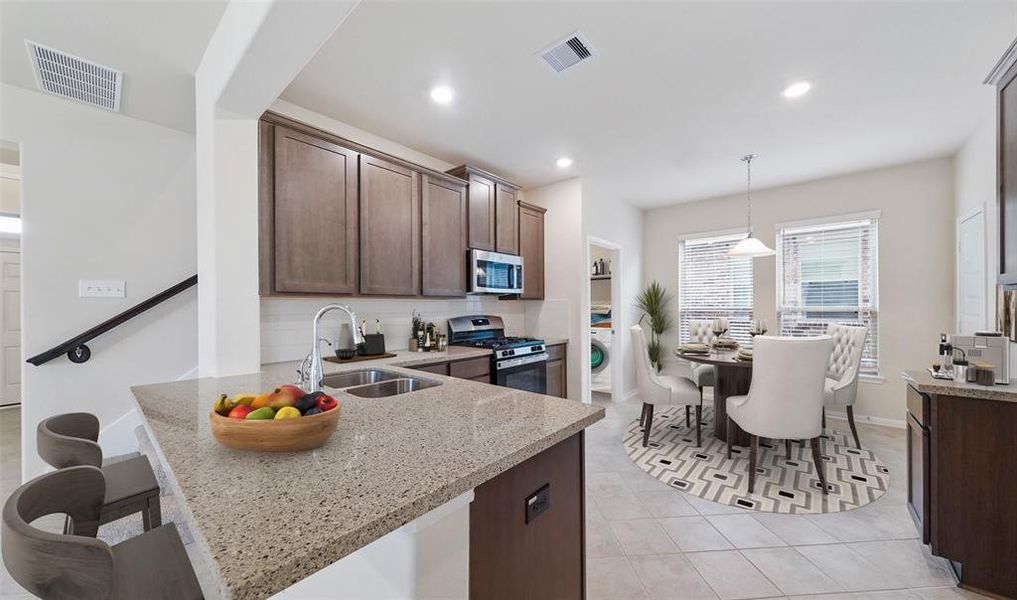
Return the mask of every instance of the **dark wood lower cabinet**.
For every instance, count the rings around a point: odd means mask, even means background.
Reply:
[[[547,365],[547,395],[565,398],[568,396],[567,382],[567,344],[557,344],[547,348],[549,357]]]
[[[931,546],[932,553],[958,564],[962,587],[1007,598],[1017,598],[1017,444],[1017,402],[921,393],[908,386],[908,505],[922,536]]]
[[[577,600],[585,597],[583,433],[580,432],[475,488],[475,498],[470,507],[470,600]],[[533,504],[546,503],[546,510],[528,519],[527,504],[539,494]]]

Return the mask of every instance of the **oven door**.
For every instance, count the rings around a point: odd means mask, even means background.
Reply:
[[[512,359],[500,360],[495,363],[494,381],[496,385],[543,394],[547,393],[547,371],[546,367],[548,355],[544,353]]]
[[[523,259],[518,256],[472,249],[470,253],[470,292],[475,293],[518,294],[523,293]]]

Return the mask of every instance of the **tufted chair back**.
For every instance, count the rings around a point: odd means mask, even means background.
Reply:
[[[829,324],[826,333],[834,340],[834,346],[830,356],[826,377],[835,381],[839,382],[847,378],[857,380],[860,363],[867,331],[865,327],[848,326],[836,324]]]
[[[715,336],[712,330],[712,320],[689,320],[689,342],[696,342],[709,344]]]

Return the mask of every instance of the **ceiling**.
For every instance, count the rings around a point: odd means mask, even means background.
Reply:
[[[472,162],[531,187],[578,175],[596,182],[614,197],[645,208],[731,193],[744,189],[743,153],[757,152],[752,178],[761,188],[953,153],[974,130],[984,112],[987,89],[980,83],[1017,32],[1017,2],[711,2],[403,2],[363,2],[284,92],[282,98],[453,163]],[[535,54],[577,29],[583,32],[600,55],[561,74],[555,74]],[[802,78],[814,82],[813,92],[793,102],[780,96],[785,86]],[[447,82],[458,94],[451,105],[439,106],[428,99],[431,86]],[[553,163],[565,154],[576,161],[563,171]]]
[[[25,43],[26,39],[123,71],[124,75],[121,112],[130,116],[185,131],[194,131],[194,75],[209,40],[226,6],[225,0],[127,2],[114,0],[100,1],[2,0],[0,8],[0,81],[34,90],[38,89]]]

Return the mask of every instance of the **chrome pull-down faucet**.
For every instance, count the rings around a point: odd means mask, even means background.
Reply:
[[[310,357],[310,363],[309,385],[309,392],[322,391],[323,367],[320,346],[320,321],[325,314],[334,310],[340,310],[346,313],[349,319],[355,346],[364,343],[364,338],[359,327],[357,315],[349,306],[338,304],[329,304],[320,309],[315,316],[313,322],[313,343]],[[303,372],[303,363],[300,370]]]

